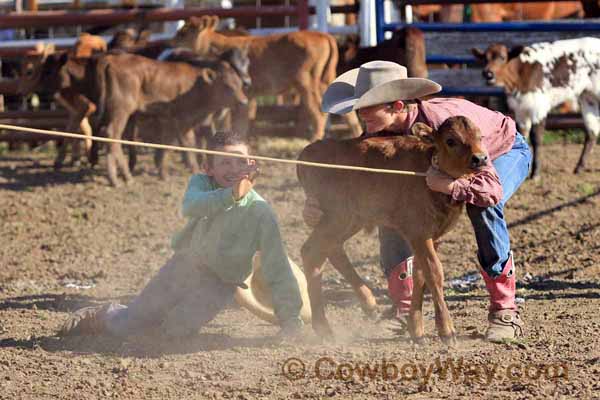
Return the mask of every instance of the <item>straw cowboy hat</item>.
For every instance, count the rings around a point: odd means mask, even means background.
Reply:
[[[253,259],[253,271],[244,283],[249,287],[245,289],[238,287],[235,294],[235,299],[239,305],[245,308],[258,317],[273,324],[277,324],[278,320],[274,312],[271,300],[271,290],[264,281],[262,273],[259,273],[261,267],[259,255],[255,255]],[[311,319],[311,312],[306,279],[303,272],[292,260],[288,258],[294,276],[298,283],[303,304],[300,312],[300,316],[305,323],[310,323]]]
[[[417,99],[441,91],[442,87],[438,84],[430,80],[422,78],[408,78],[406,67],[396,63],[387,61],[372,61],[344,73],[334,80],[323,95],[322,106],[322,111],[335,114],[345,114],[356,109],[403,100]]]

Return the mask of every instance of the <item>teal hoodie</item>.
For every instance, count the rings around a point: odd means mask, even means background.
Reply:
[[[223,281],[238,284],[243,283],[252,272],[252,258],[256,252],[260,251],[262,275],[271,289],[273,306],[280,323],[299,318],[302,302],[297,282],[293,275],[282,241],[276,216],[267,202],[253,189],[239,201],[235,201],[232,194],[232,188],[221,188],[216,185],[211,177],[201,174],[191,176],[183,201],[183,216],[189,219],[184,228],[173,236],[171,244],[175,251],[186,250],[198,255]]]

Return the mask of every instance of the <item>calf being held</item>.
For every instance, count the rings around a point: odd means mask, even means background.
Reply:
[[[515,119],[522,133],[528,135],[532,130],[531,141],[533,152],[532,178],[539,178],[541,166],[540,158],[542,137],[547,116],[552,109],[562,103],[578,104],[581,110],[586,131],[584,147],[574,172],[578,173],[585,168],[587,158],[593,147],[600,132],[600,39],[588,37],[578,39],[564,40],[548,43],[538,43],[527,47],[519,46],[509,51],[505,45],[497,44],[490,46],[484,53],[477,49],[471,49],[474,55],[486,63],[483,74],[488,84],[503,87],[506,93],[509,106],[515,115]]]
[[[409,331],[413,340],[421,343],[424,333],[422,307],[425,284],[430,289],[435,307],[437,329],[442,340],[453,345],[455,333],[443,295],[443,269],[433,243],[452,227],[462,211],[462,204],[452,204],[449,196],[429,190],[423,177],[315,168],[299,165],[297,169],[298,178],[307,196],[316,198],[324,214],[301,249],[311,305],[313,327],[319,335],[330,336],[332,332],[325,315],[321,286],[321,268],[327,258],[352,286],[366,312],[372,312],[377,305],[371,291],[355,271],[343,248],[344,242],[366,227],[383,226],[397,230],[411,245],[414,255],[414,287],[409,322]],[[487,163],[486,150],[482,147],[480,130],[466,117],[450,117],[436,131],[422,123],[415,123],[412,130],[414,136],[360,138],[341,141],[328,140],[317,142],[306,147],[300,156],[300,160],[315,162],[412,171],[425,171],[434,163],[440,170],[456,178],[464,177],[475,172]]]

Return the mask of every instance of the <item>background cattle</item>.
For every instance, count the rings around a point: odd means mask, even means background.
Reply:
[[[564,18],[580,18],[584,16],[593,17],[587,11],[584,13],[584,6],[579,1],[558,1],[560,2],[512,3],[483,3],[479,4],[473,3],[469,4],[469,18],[470,22],[498,22],[516,20],[550,20]],[[442,22],[463,22],[463,5],[452,4],[454,5],[421,5],[413,7],[413,12],[416,18],[423,21],[434,20]]]
[[[500,44],[492,45],[484,52],[477,49],[472,50],[473,54],[485,63],[483,75],[488,84],[503,87],[506,93],[509,106],[515,115],[515,119],[522,133],[528,135],[532,130],[531,141],[534,155],[531,177],[539,178],[541,163],[540,157],[542,136],[547,115],[555,107],[565,102],[580,105],[586,132],[584,147],[574,172],[578,173],[583,169],[600,132],[600,38],[582,38],[546,43],[539,43],[525,47],[519,46],[509,51],[507,47]]]
[[[252,79],[252,86],[249,92],[249,98],[265,95],[276,95],[284,93],[292,89],[299,94],[301,110],[297,118],[296,128],[298,136],[309,136],[313,140],[323,138],[325,123],[325,116],[320,110],[321,96],[328,84],[334,80],[336,73],[335,69],[338,61],[338,51],[336,41],[331,35],[312,31],[303,31],[286,34],[263,36],[226,36],[215,31],[218,17],[203,17],[201,18],[191,18],[177,33],[173,41],[177,46],[193,48],[199,55],[208,55],[234,48],[247,48],[250,60],[250,75]],[[247,112],[240,112],[235,125],[237,130],[248,132],[248,123]]]
[[[98,91],[99,123],[101,136],[118,139],[122,138],[129,118],[137,113],[158,116],[170,121],[169,129],[175,132],[186,146],[195,147],[195,141],[187,133],[202,121],[207,115],[218,111],[222,108],[247,103],[247,98],[243,90],[243,82],[236,70],[226,61],[220,61],[216,70],[195,67],[187,63],[157,61],[133,54],[109,54],[93,61],[94,77]],[[118,186],[117,169],[121,171],[126,182],[131,181],[132,177],[119,143],[111,143],[109,147],[108,160],[108,171],[110,182]],[[189,160],[195,172],[199,171],[195,157],[191,154]]]
[[[216,123],[227,124],[223,121],[228,120],[228,108],[224,107],[214,112],[205,115],[199,124],[185,133],[185,140],[181,140],[183,136],[172,130],[172,121],[161,116],[145,113],[137,113],[129,119],[124,135],[127,139],[166,144],[178,143],[183,146],[194,146],[205,147],[205,143],[198,143],[206,141],[206,129],[199,130],[200,126],[209,126],[211,135],[216,131]],[[245,91],[251,84],[249,73],[249,61],[246,50],[232,50],[223,54],[217,59],[208,59],[197,55],[188,49],[178,48],[170,48],[159,57],[161,61],[174,62],[185,62],[195,67],[202,68],[218,69],[221,60],[230,64],[242,81]],[[162,179],[166,179],[166,152],[161,149],[155,149],[155,163],[159,170],[159,174]],[[187,165],[193,171],[197,171],[197,163],[195,163],[195,155],[191,153],[186,153],[184,158]],[[132,171],[136,163],[136,147],[132,146],[129,152],[129,166]]]
[[[471,22],[499,22],[511,20],[550,20],[571,17],[580,18],[584,16],[582,4],[578,1],[567,1],[563,2],[513,3],[497,4],[485,3],[471,5]]]
[[[89,99],[64,84],[59,91],[50,90],[54,95],[55,100],[68,111],[68,121],[66,127],[66,132],[80,132],[87,136],[92,137],[92,129],[88,119],[95,111],[96,107]],[[27,54],[21,65],[19,93],[24,95],[35,91],[47,89],[46,80],[50,77],[44,74],[52,74],[50,70],[41,68],[49,55],[55,52],[54,45],[45,45]],[[100,37],[83,33],[79,37],[73,48],[64,54],[68,57],[74,58],[85,59],[107,50],[107,43]],[[82,153],[81,148],[83,143],[78,139],[69,139],[65,138],[59,150],[53,166],[59,170],[64,164],[69,146],[72,146],[71,164],[79,164]],[[84,147],[87,154],[91,148],[92,140],[84,140]]]
[[[299,165],[297,169],[298,178],[307,196],[317,199],[324,214],[302,247],[301,251],[311,304],[313,328],[321,335],[330,336],[332,332],[325,315],[321,289],[321,268],[327,258],[352,286],[359,297],[363,311],[372,312],[376,305],[372,292],[356,273],[343,247],[344,242],[366,227],[383,226],[397,230],[410,244],[415,256],[414,288],[409,328],[411,336],[415,341],[422,341],[424,333],[422,313],[423,291],[426,283],[435,304],[438,333],[443,340],[453,343],[454,331],[443,296],[443,269],[432,242],[442,236],[457,221],[462,209],[461,205],[451,204],[448,196],[429,190],[423,178],[403,175],[377,174],[359,171],[344,171]],[[436,133],[426,125],[417,122],[413,127],[413,136],[354,139],[339,141],[327,140],[314,143],[305,148],[298,159],[305,161],[424,172],[431,166],[431,157],[436,153],[440,169],[456,178],[472,173],[485,162],[473,163],[474,156],[485,154],[480,139],[479,129],[465,117],[453,117],[444,122]],[[458,144],[460,150],[448,148],[449,139]]]

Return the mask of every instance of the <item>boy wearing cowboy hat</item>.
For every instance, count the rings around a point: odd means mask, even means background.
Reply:
[[[322,101],[322,111],[337,114],[344,114],[355,110],[366,127],[365,135],[380,135],[384,134],[409,135],[411,126],[416,122],[423,122],[436,129],[450,116],[466,116],[477,124],[482,133],[482,141],[489,155],[487,166],[470,178],[455,179],[442,173],[432,166],[427,172],[426,183],[431,190],[447,194],[455,201],[466,203],[467,212],[473,226],[478,247],[478,257],[483,277],[490,296],[489,321],[486,338],[495,342],[513,338],[522,334],[522,323],[515,302],[515,267],[510,246],[509,234],[504,216],[504,206],[527,177],[532,155],[523,136],[517,132],[515,122],[509,117],[462,99],[440,98],[425,100],[419,99],[441,91],[441,86],[434,82],[423,78],[408,78],[406,67],[395,63],[384,61],[373,61],[342,74],[327,88]],[[397,232],[381,227],[379,231],[381,265],[388,280],[389,294],[395,304],[397,319],[404,322],[409,311],[412,292],[412,260],[410,247]],[[322,214],[315,199],[309,197],[305,203],[304,218],[308,225],[316,225]]]
[[[60,335],[78,335],[106,333],[121,337],[146,333],[156,333],[169,337],[185,337],[194,334],[216,316],[233,298],[238,287],[245,287],[245,282],[252,272],[252,264],[255,253],[260,252],[262,279],[270,290],[275,318],[281,327],[278,337],[296,336],[303,325],[299,312],[303,304],[297,281],[293,274],[283,246],[276,217],[268,203],[253,189],[254,179],[258,171],[255,161],[250,159],[210,155],[204,165],[206,173],[191,176],[183,201],[183,215],[189,219],[184,229],[173,237],[172,244],[175,254],[129,305],[111,304],[81,309],[74,314],[62,328]],[[209,139],[208,149],[248,155],[248,146],[244,137],[228,132],[219,132]]]

